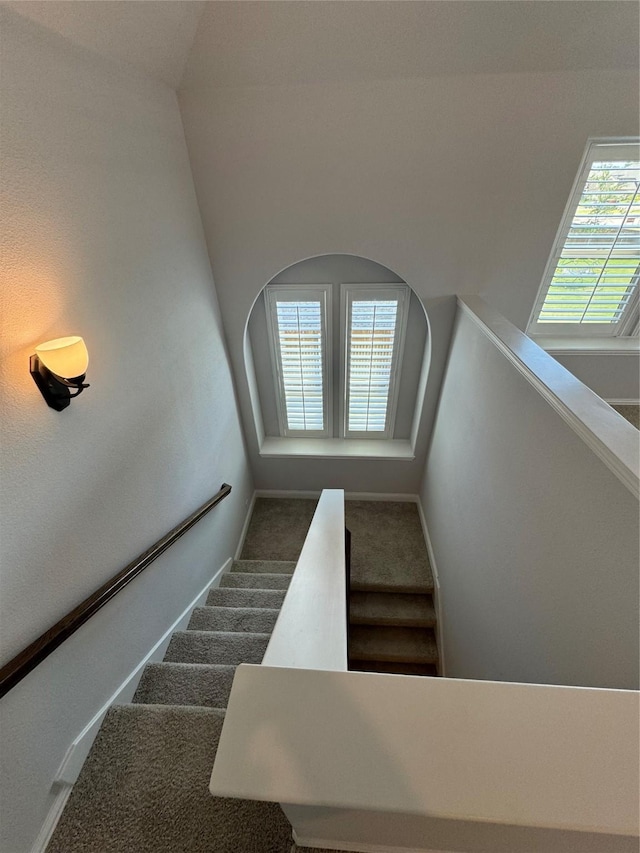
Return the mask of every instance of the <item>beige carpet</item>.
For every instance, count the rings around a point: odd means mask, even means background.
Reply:
[[[207,788],[223,721],[223,712],[205,708],[140,705],[115,706],[107,715],[89,758],[85,764],[46,853],[241,853],[289,853],[291,846],[290,825],[277,805],[250,801],[212,797]]]
[[[612,407],[635,427],[635,428],[640,430],[640,406],[636,405],[615,405]]]
[[[269,585],[285,586],[290,580],[291,564],[285,563],[280,577],[276,579],[280,566],[271,563],[269,573],[256,573],[256,586],[247,587],[247,563],[239,567],[245,570],[225,576],[225,587],[211,591],[207,606],[195,609],[187,630],[174,632],[163,662],[146,665],[132,704],[111,707],[103,723],[47,849],[47,853],[290,853],[292,843],[290,826],[278,805],[210,796],[208,785],[236,667],[241,662],[260,663],[285,590],[260,587],[260,576]]]
[[[250,524],[242,550],[241,560],[269,560],[294,561],[298,559],[317,504],[317,500],[268,498],[256,498]]]
[[[416,593],[430,593],[433,589],[433,580],[417,508],[413,502],[345,501],[345,521],[352,535],[351,577],[353,590]],[[296,560],[299,556],[317,504],[317,500],[301,499],[257,498],[242,552],[242,560]]]
[[[107,715],[47,849],[47,853],[291,853],[291,828],[278,805],[210,796],[208,785],[235,668],[241,662],[260,663],[293,567],[290,562],[298,559],[317,501],[258,499],[243,551],[243,558],[225,578],[223,587],[210,591],[205,608],[196,608],[186,631],[174,632],[163,662],[147,665],[132,704],[113,707]],[[346,511],[353,538],[352,564],[356,578],[379,589],[431,589],[432,580],[415,505],[399,503],[348,502]],[[356,634],[365,636],[364,657],[384,655],[368,634],[369,627],[355,626]],[[411,629],[380,627],[378,632],[392,632],[397,641],[410,639]],[[417,652],[412,644],[412,655],[422,662],[429,644]],[[432,629],[414,628],[416,639]],[[280,566],[266,561],[289,561]]]
[[[351,585],[353,591],[382,591],[412,593],[427,593],[433,591],[433,579],[416,504],[408,502],[347,501],[345,505],[346,525],[352,534]]]

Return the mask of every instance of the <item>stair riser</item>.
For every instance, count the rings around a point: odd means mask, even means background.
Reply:
[[[387,584],[377,584],[373,583],[359,582],[352,580],[350,588],[352,592],[362,592],[385,593],[419,595],[432,595],[434,591],[433,586],[426,585],[400,585],[396,586]]]
[[[349,654],[352,660],[365,661],[384,661],[397,663],[436,664],[438,660],[438,651],[434,633],[431,629],[390,627],[354,626],[350,632]]]
[[[363,617],[354,616],[350,616],[350,625],[367,625],[372,626],[430,628],[434,628],[436,625],[436,619],[420,619],[416,618],[400,619],[389,619],[361,616]]]
[[[351,659],[356,663],[359,661],[376,661],[403,664],[437,665],[437,656],[416,654],[412,655],[396,654],[392,652],[385,652],[380,651],[370,655],[365,652],[358,652],[358,656]]]
[[[436,665],[430,664],[413,664],[405,662],[399,663],[394,663],[386,661],[367,661],[349,660],[349,669],[355,671],[373,672],[385,674],[399,674],[404,675],[436,677],[438,674]]]

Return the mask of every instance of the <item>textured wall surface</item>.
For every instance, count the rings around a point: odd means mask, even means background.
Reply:
[[[639,578],[638,501],[472,320],[463,314],[457,319],[421,495],[439,574],[447,676],[454,677],[634,689],[638,687]]]
[[[212,495],[224,480],[234,486],[233,494],[175,548],[136,581],[2,701],[2,851],[21,853],[29,848],[46,814],[51,781],[71,741],[231,554],[236,544],[251,488],[213,282],[201,226],[175,93],[164,84],[148,82],[123,71],[4,9],[2,45],[3,260],[0,407],[1,447],[0,519],[1,659],[5,662]],[[88,390],[61,414],[47,407],[28,372],[28,360],[36,343],[69,334],[83,334],[89,350]]]
[[[442,370],[440,336],[448,343],[450,313],[437,301],[456,293],[476,293],[521,328],[526,324],[588,136],[634,135],[638,126],[637,14],[630,4],[409,3],[397,4],[215,3],[205,9],[180,91],[180,104],[253,465],[259,487],[319,488],[326,486],[416,492]],[[417,464],[259,460],[251,417],[242,346],[243,330],[255,296],[280,270],[307,257],[342,252],[364,256],[391,268],[421,296],[431,323],[432,363]],[[564,50],[551,48],[559,40]]]

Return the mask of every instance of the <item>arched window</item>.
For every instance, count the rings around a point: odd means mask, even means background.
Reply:
[[[406,284],[386,283],[349,284],[339,283],[339,293],[334,293],[334,284],[310,285],[270,284],[265,290],[266,307],[273,375],[281,436],[327,437],[332,434],[332,410],[337,400],[339,410],[338,437],[373,438],[391,438],[394,430],[409,303],[409,290]],[[334,299],[340,299],[338,329],[331,322]],[[334,389],[332,364],[336,359],[340,386]]]
[[[255,423],[267,439],[309,439],[309,446],[320,447],[310,439],[331,439],[333,450],[341,442],[385,440],[396,445],[390,452],[400,454],[399,442],[405,445],[404,455],[410,455],[408,448],[421,399],[427,362],[428,325],[420,300],[406,283],[385,267],[357,256],[331,255],[303,261],[287,269],[266,285],[254,304],[248,323],[246,348],[253,406],[260,409]],[[375,454],[386,455],[381,447]]]

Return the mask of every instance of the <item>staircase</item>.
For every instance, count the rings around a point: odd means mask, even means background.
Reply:
[[[347,501],[345,505],[346,524],[352,533],[350,615],[350,670],[433,676],[438,674],[439,659],[436,638],[436,615],[433,598],[434,584],[416,504],[408,502]]]
[[[47,849],[47,853],[236,853],[290,853],[291,827],[277,804],[211,797],[208,786],[236,666],[244,662],[260,664],[295,566],[293,561],[239,560],[223,578],[220,587],[210,591],[205,606],[194,609],[186,630],[174,632],[162,663],[147,664],[131,703],[110,708]]]
[[[292,845],[291,827],[277,804],[210,796],[208,786],[236,668],[241,663],[261,663],[315,510],[316,500],[257,499],[240,559],[208,595],[205,607],[195,607],[186,630],[173,633],[162,662],[146,665],[131,704],[114,706],[109,710],[47,848],[47,853],[290,853],[303,849]],[[351,669],[424,675],[436,675],[438,658],[434,631],[433,580],[415,504],[347,501],[345,522],[352,531],[350,633]]]

